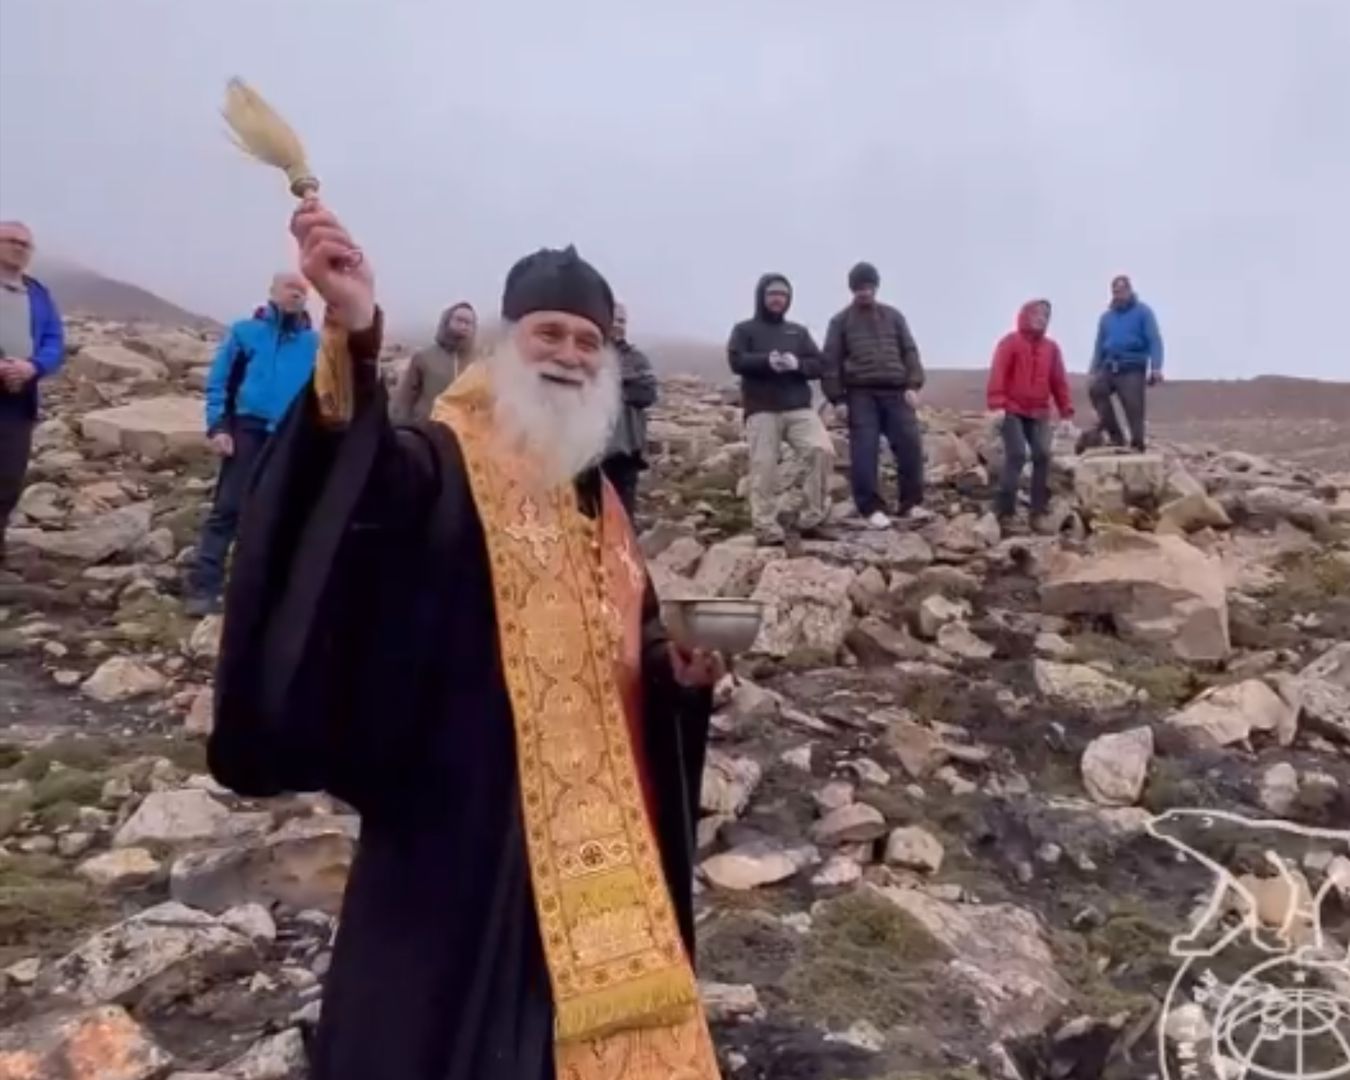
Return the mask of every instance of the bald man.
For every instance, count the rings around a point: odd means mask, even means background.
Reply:
[[[46,288],[26,273],[34,248],[32,232],[20,222],[0,221],[0,563],[4,562],[6,526],[24,486],[38,407],[37,382],[58,369],[64,357],[63,327],[57,308]]]
[[[186,609],[191,616],[202,616],[219,610],[228,553],[234,537],[251,470],[268,439],[312,376],[319,341],[306,312],[308,287],[304,279],[295,273],[278,273],[272,280],[268,303],[256,310],[252,317],[233,324],[218,349],[208,377],[206,393],[206,428],[212,447],[221,460],[212,508],[203,526],[197,557],[188,581]]]

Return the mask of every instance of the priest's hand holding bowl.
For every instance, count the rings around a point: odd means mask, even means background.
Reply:
[[[690,689],[712,688],[723,678],[727,670],[726,663],[721,653],[695,647],[688,647],[671,641],[669,648],[673,674],[677,684]]]
[[[327,304],[327,318],[350,332],[364,331],[373,324],[375,315],[374,275],[371,265],[337,217],[323,205],[316,195],[309,195],[302,200],[292,219],[291,230],[300,246],[301,272]]]

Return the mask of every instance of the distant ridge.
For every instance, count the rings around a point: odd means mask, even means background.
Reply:
[[[183,308],[145,289],[105,276],[74,263],[50,259],[34,261],[33,273],[50,289],[63,313],[88,315],[100,319],[124,322],[151,322],[169,326],[183,326],[206,330],[219,330],[220,324],[215,320]]]

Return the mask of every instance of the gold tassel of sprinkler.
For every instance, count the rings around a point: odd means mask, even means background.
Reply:
[[[318,193],[319,182],[309,167],[303,145],[294,130],[268,102],[242,79],[235,77],[228,81],[222,114],[231,131],[235,144],[252,158],[285,172],[291,193],[301,199]],[[322,416],[350,418],[354,409],[353,379],[344,334],[325,322],[314,377],[314,386]]]

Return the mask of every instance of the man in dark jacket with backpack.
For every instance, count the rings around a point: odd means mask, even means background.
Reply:
[[[827,538],[828,482],[833,463],[833,447],[823,422],[813,407],[810,381],[821,376],[821,353],[805,326],[785,319],[793,297],[789,281],[780,274],[766,274],[760,279],[755,292],[755,317],[735,325],[728,344],[729,367],[741,378],[742,401],[749,443],[751,518],[756,537],[762,545],[780,545],[786,540],[778,515],[779,455],[784,441],[802,458],[806,468],[803,492],[804,506],[796,525],[804,538]]]
[[[319,340],[305,311],[309,286],[298,274],[282,273],[274,276],[268,303],[249,318],[234,323],[221,343],[209,372],[206,391],[206,421],[208,437],[221,462],[211,509],[202,529],[195,565],[188,581],[187,613],[197,617],[219,610],[228,553],[234,537],[252,469],[268,439],[312,376]]]
[[[848,281],[854,300],[830,322],[826,338],[822,386],[830,402],[847,407],[853,496],[859,514],[874,528],[886,528],[891,524],[878,490],[880,442],[884,434],[896,459],[899,476],[899,514],[903,517],[915,514],[923,503],[924,489],[922,438],[916,411],[917,396],[925,377],[919,353],[905,317],[894,307],[878,302],[879,274],[873,265],[863,262],[851,269]]]

